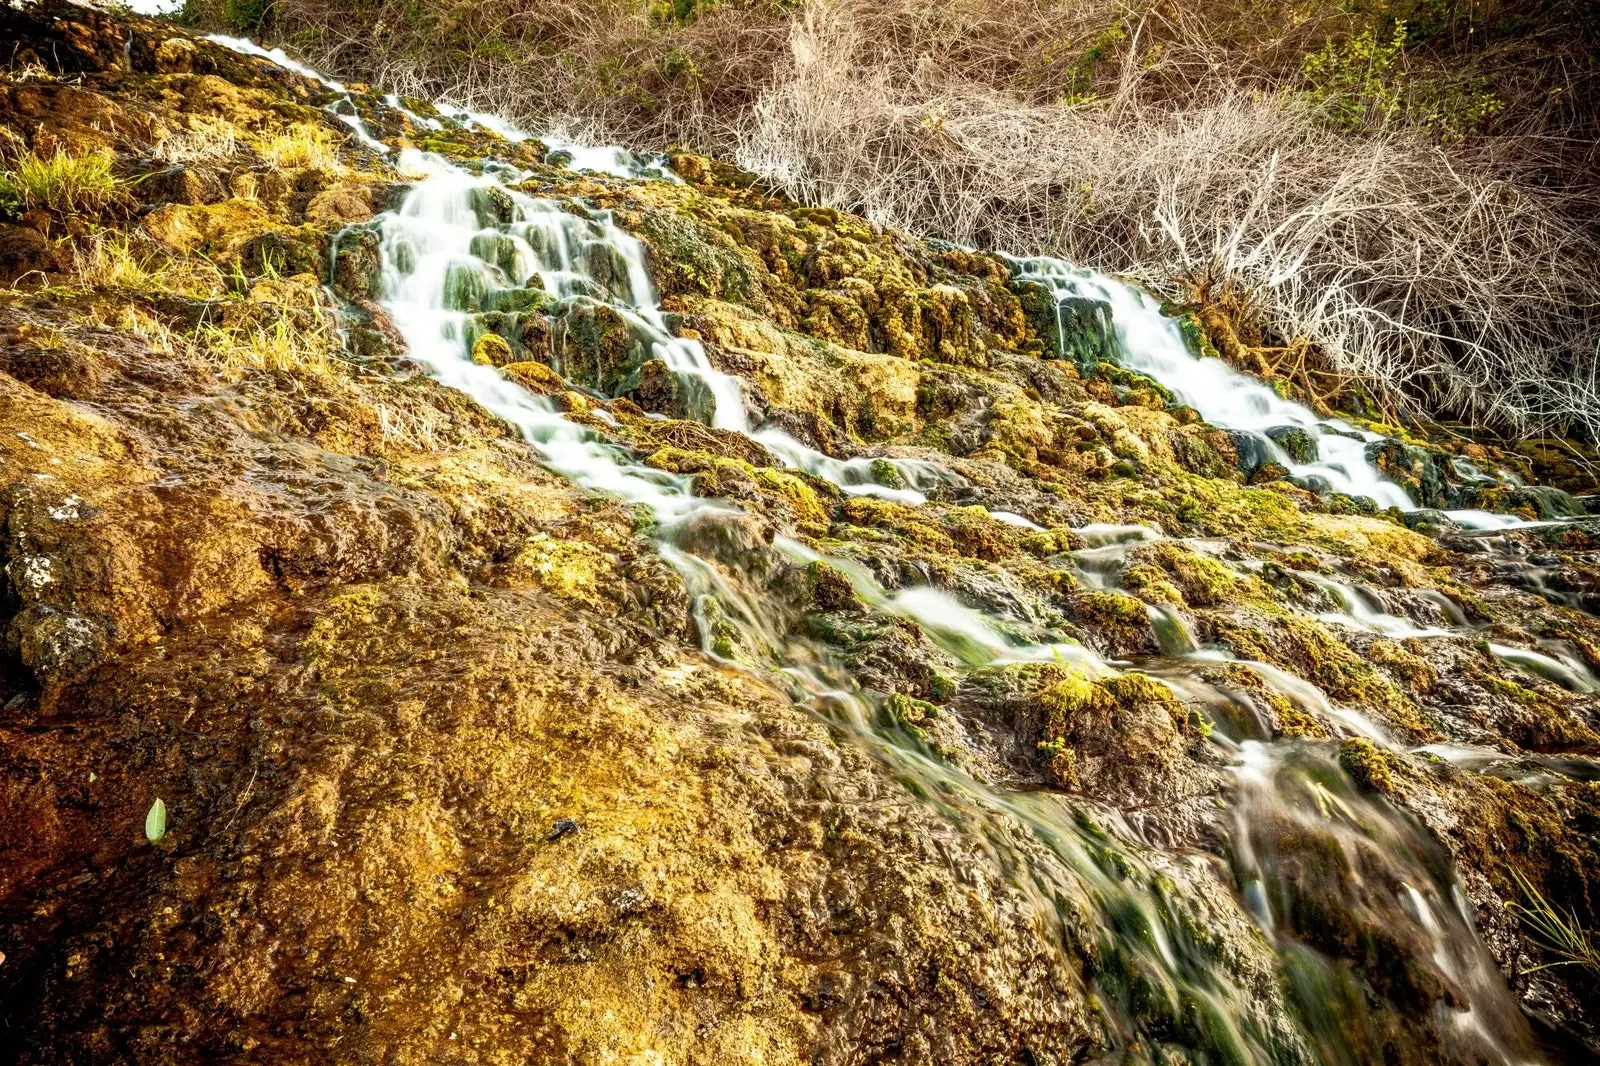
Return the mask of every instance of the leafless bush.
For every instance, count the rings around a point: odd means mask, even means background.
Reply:
[[[1014,97],[927,60],[907,70],[847,3],[812,9],[794,26],[790,66],[752,108],[737,148],[738,161],[807,201],[860,211],[875,221],[982,247],[1053,254],[1137,279],[1170,296],[1185,298],[1202,279],[1240,287],[1282,332],[1315,340],[1334,369],[1380,383],[1414,408],[1524,429],[1574,424],[1600,432],[1600,410],[1593,403],[1600,362],[1600,285],[1590,267],[1600,250],[1583,221],[1594,216],[1592,191],[1553,190],[1524,180],[1488,147],[1453,155],[1403,130],[1337,133],[1286,93],[1244,92],[1214,77],[1210,99],[1181,108],[1142,99],[1153,68],[1126,63],[1111,95],[1093,102],[1018,105]],[[1538,142],[1518,138],[1519,167],[1532,171]]]

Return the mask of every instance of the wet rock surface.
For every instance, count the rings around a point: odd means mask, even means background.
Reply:
[[[16,1062],[1170,1062],[1581,1061],[1596,1048],[1594,981],[1539,926],[1540,900],[1583,930],[1600,922],[1599,530],[1567,496],[1476,476],[1444,447],[1389,439],[1372,460],[1425,508],[1476,507],[1560,522],[1476,532],[1425,511],[1400,516],[1289,477],[1261,437],[1207,425],[1159,382],[1121,367],[1107,306],[1054,304],[1001,257],[917,242],[849,215],[774,199],[730,167],[683,156],[680,183],[580,174],[545,162],[541,146],[327,86],[157,23],[57,4],[0,11],[0,28],[33,58],[5,76],[7,139],[36,154],[114,152],[118,199],[15,213],[0,226],[0,337],[0,930],[0,1057]],[[383,271],[409,272],[374,212],[397,209],[416,180],[323,109],[337,102],[391,146],[517,166],[516,193],[586,220],[604,216],[642,242],[666,322],[740,384],[741,422],[781,429],[849,474],[784,466],[780,442],[710,423],[707,378],[684,373],[626,303],[629,263],[597,241],[568,294],[517,277],[516,198],[498,186],[475,189],[472,267],[444,285],[464,354],[633,464],[746,514],[678,532],[670,544],[715,562],[727,586],[714,596],[664,559],[656,517],[557,475],[513,426],[433,377],[396,322]],[[1265,436],[1296,464],[1315,460],[1319,441],[1292,426]],[[158,843],[141,828],[155,798],[170,812]],[[844,680],[821,699],[794,672]]]

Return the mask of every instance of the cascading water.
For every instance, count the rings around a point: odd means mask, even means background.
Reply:
[[[476,298],[534,284],[564,303],[603,302],[623,316],[639,342],[700,397],[691,412],[715,428],[749,435],[785,463],[831,481],[845,491],[917,504],[953,475],[932,464],[894,461],[909,489],[877,484],[868,461],[830,458],[771,428],[752,429],[738,380],[715,369],[697,341],[672,336],[656,301],[642,245],[604,213],[576,212],[509,187],[518,175],[490,165],[477,174],[409,150],[398,164],[418,177],[399,208],[380,217],[383,303],[416,359],[441,382],[466,393],[520,431],[548,466],[580,485],[645,507],[654,517],[661,556],[681,574],[694,599],[707,653],[760,672],[824,717],[978,841],[1035,905],[1041,925],[1066,946],[1092,939],[1106,1026],[1132,1058],[1143,1054],[1137,1016],[1160,1015],[1213,1062],[1380,1062],[1382,1037],[1370,1023],[1358,984],[1285,915],[1307,900],[1375,918],[1391,931],[1397,959],[1425,959],[1428,972],[1417,994],[1429,996],[1451,1061],[1534,1062],[1525,1025],[1479,939],[1446,858],[1407,817],[1383,801],[1359,796],[1323,744],[1266,742],[1258,728],[1221,723],[1214,740],[1238,759],[1231,861],[1245,905],[1278,953],[1303,1023],[1299,1032],[1276,1031],[1262,1019],[1261,991],[1200,943],[1171,893],[1185,866],[1130,842],[1109,813],[1054,792],[1012,791],[976,779],[893,724],[824,648],[802,640],[778,607],[764,603],[746,555],[803,566],[823,562],[842,572],[868,608],[909,621],[963,663],[1059,662],[1092,677],[1118,673],[1085,647],[1044,633],[1026,640],[933,587],[886,591],[863,567],[782,537],[769,550],[738,534],[745,517],[735,505],[693,496],[687,479],[646,467],[491,367],[472,361]],[[1324,478],[1336,488],[1404,508],[1410,502],[1366,461],[1361,435],[1288,404],[1256,382],[1191,357],[1176,330],[1138,291],[1046,260],[1029,260],[1024,269],[1063,293],[1090,294],[1111,304],[1128,364],[1162,381],[1214,423],[1255,432],[1290,424],[1321,435],[1320,459],[1288,469]],[[1148,665],[1178,690],[1220,706],[1239,697],[1200,675],[1194,664],[1221,658],[1200,648],[1181,613],[1161,611],[1164,659]],[[1146,526],[1084,527],[1074,566],[1090,587],[1114,589],[1128,553],[1162,535]],[[1314,685],[1263,664],[1244,664],[1283,697],[1337,721],[1341,714]],[[1292,881],[1283,868],[1303,860],[1302,841],[1369,875]],[[1372,608],[1346,587],[1330,581],[1326,590],[1356,624],[1396,633],[1406,621]],[[727,528],[728,553],[697,550],[705,524]],[[733,630],[729,648],[713,644],[718,629]]]
[[[1019,280],[1041,285],[1057,299],[1059,329],[1065,329],[1060,312],[1063,304],[1078,299],[1108,304],[1120,352],[1126,366],[1149,375],[1217,427],[1252,434],[1265,452],[1295,475],[1321,479],[1337,492],[1370,497],[1383,506],[1415,506],[1400,487],[1389,481],[1365,458],[1366,444],[1383,438],[1376,434],[1364,433],[1338,421],[1320,419],[1304,407],[1281,398],[1266,385],[1235,370],[1219,360],[1196,358],[1185,342],[1177,320],[1160,314],[1158,305],[1147,293],[1088,270],[1045,256],[1017,261]],[[1268,432],[1287,427],[1302,429],[1312,436],[1318,455],[1315,461],[1297,464]]]
[[[396,212],[382,218],[385,303],[415,357],[445,383],[465,391],[521,430],[550,465],[578,483],[649,507],[661,523],[662,555],[681,572],[700,606],[703,632],[731,624],[755,667],[786,677],[797,699],[826,713],[893,770],[939,802],[947,815],[983,838],[1005,867],[1029,869],[1034,891],[1049,899],[1089,899],[1108,916],[1132,908],[1147,939],[1132,938],[1114,923],[1106,949],[1129,956],[1128,964],[1173,991],[1207,1004],[1206,1013],[1227,1023],[1218,1038],[1244,1061],[1282,1061],[1284,1055],[1251,1030],[1248,990],[1231,985],[1228,973],[1200,965],[1197,948],[1181,946],[1182,930],[1151,880],[1108,878],[1094,856],[1111,838],[1087,838],[1080,816],[1060,797],[1004,793],[923,752],[898,729],[884,727],[872,706],[825,654],[798,644],[754,599],[736,565],[690,552],[675,539],[695,519],[739,523],[733,507],[692,497],[684,480],[637,465],[470,355],[471,313],[460,309],[459,290],[538,282],[549,292],[580,301],[609,296],[674,372],[700,384],[709,400],[700,414],[715,427],[749,433],[737,381],[713,369],[697,343],[669,336],[654,301],[640,245],[603,216],[586,220],[483,177],[414,158],[402,163],[432,168]],[[991,620],[931,587],[887,592],[857,565],[834,558],[867,606],[914,622],[936,643],[972,666],[1022,661],[1067,661],[1093,677],[1116,672],[1079,644],[1018,642],[997,631]],[[1393,920],[1439,929],[1428,951],[1447,951],[1442,941],[1466,938],[1466,960],[1450,963],[1479,973],[1485,965],[1480,948],[1455,912],[1439,915],[1451,884],[1434,873],[1424,883],[1423,904],[1396,905]],[[1079,565],[1109,588],[1127,551],[1160,535],[1145,527],[1097,527],[1082,531],[1093,547],[1079,553]],[[1284,934],[1283,951],[1295,957],[1308,997],[1338,984],[1337,972],[1314,951]],[[1277,793],[1262,778],[1245,791],[1249,811],[1304,818],[1304,796]],[[1507,1013],[1505,988],[1492,982],[1463,989],[1475,1012],[1491,1002],[1496,1019]],[[516,244],[509,271],[476,255],[492,244],[484,237],[510,237]],[[1018,856],[1010,823],[1030,826],[1048,858]],[[808,459],[811,472],[833,477],[846,491],[877,488],[851,483],[839,467]],[[824,559],[796,541],[781,539],[776,547],[800,565]],[[1250,859],[1244,883],[1273,885],[1272,862]],[[510,220],[497,223],[485,206],[485,189],[513,205]],[[1345,1056],[1338,1025],[1313,1032],[1315,1042]],[[1497,1047],[1503,1040],[1487,1029],[1474,1047]],[[1385,810],[1378,829],[1391,833],[1398,816]],[[1139,871],[1140,858],[1127,853],[1121,861]],[[1275,888],[1246,889],[1269,900]],[[1339,772],[1308,755],[1323,774]]]
[[[1059,350],[1068,349],[1067,322],[1073,310],[1086,304],[1108,306],[1120,362],[1160,383],[1212,425],[1244,435],[1269,460],[1280,464],[1309,488],[1371,498],[1380,506],[1412,510],[1417,506],[1399,485],[1387,479],[1367,456],[1368,446],[1386,438],[1336,419],[1321,418],[1304,406],[1282,398],[1263,382],[1235,370],[1219,359],[1198,357],[1190,350],[1177,319],[1161,314],[1159,304],[1149,293],[1091,270],[1046,256],[1013,260],[1017,281],[1038,285],[1055,300]],[[1519,520],[1468,508],[1445,512],[1454,522],[1467,529],[1503,529],[1522,524]],[[1286,430],[1303,433],[1316,457],[1297,462],[1280,442]]]

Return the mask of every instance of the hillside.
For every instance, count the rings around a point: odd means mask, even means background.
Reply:
[[[188,0],[190,19],[280,41],[331,72],[499,113],[531,129],[566,129],[580,139],[705,152],[735,161],[801,201],[861,213],[875,222],[982,249],[1028,255],[1046,253],[1138,280],[1172,300],[1211,303],[1262,356],[1251,363],[1292,379],[1310,403],[1495,430],[1510,438],[1595,438],[1600,426],[1600,300],[1591,265],[1600,258],[1600,13],[1582,0],[1314,0],[1293,4],[1103,0],[963,0],[937,5],[869,0],[585,0],[553,5],[444,0],[388,2]]]
[[[1600,918],[1600,524],[1580,448],[1504,445],[1483,424],[1444,428],[1304,405],[1327,382],[1241,375],[1273,345],[1215,299],[1160,300],[1118,278],[1043,255],[1019,260],[820,202],[716,155],[595,147],[372,82],[341,82],[241,40],[209,40],[174,24],[52,1],[0,9],[0,39],[14,41],[0,95],[0,1061],[22,1063],[1579,1063],[1600,1052],[1592,929]]]

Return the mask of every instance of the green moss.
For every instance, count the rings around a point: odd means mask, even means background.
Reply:
[[[820,559],[809,564],[806,570],[807,581],[810,588],[813,602],[817,609],[824,611],[846,610],[858,605],[854,589],[846,574]]]
[[[1388,755],[1365,738],[1348,738],[1340,742],[1338,757],[1339,764],[1362,788],[1391,795],[1396,791],[1396,785],[1390,767]]]
[[[891,720],[921,739],[927,739],[929,727],[942,712],[935,704],[898,693],[892,693],[884,703],[884,711]]]
[[[926,511],[898,503],[867,497],[854,497],[844,501],[840,509],[841,519],[857,526],[882,530],[891,534],[897,539],[924,552],[945,556],[959,554],[955,542],[949,534],[939,527]]]
[[[1122,575],[1122,587],[1147,603],[1184,607],[1184,597],[1177,587],[1168,580],[1163,570],[1147,563],[1134,563],[1125,568]]]

